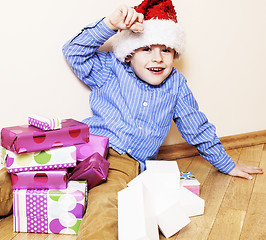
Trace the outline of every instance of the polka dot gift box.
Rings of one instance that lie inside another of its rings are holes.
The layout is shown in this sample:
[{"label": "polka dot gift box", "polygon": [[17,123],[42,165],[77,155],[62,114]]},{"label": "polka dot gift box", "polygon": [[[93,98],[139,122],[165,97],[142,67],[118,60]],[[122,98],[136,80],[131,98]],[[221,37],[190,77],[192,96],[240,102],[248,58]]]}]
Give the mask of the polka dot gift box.
[{"label": "polka dot gift box", "polygon": [[48,150],[37,152],[33,152],[20,154],[16,154],[13,152],[2,147],[2,155],[5,161],[5,165],[7,169],[7,171],[11,173],[29,171],[56,169],[59,169],[71,167],[76,167],[76,146],[70,146]]},{"label": "polka dot gift box", "polygon": [[199,182],[191,172],[180,172],[180,185],[186,188],[192,192],[197,195],[200,195],[200,184]]},{"label": "polka dot gift box", "polygon": [[15,233],[16,232],[45,233],[68,234],[77,234],[84,212],[86,200],[86,187],[87,183],[84,181],[69,181],[67,189],[62,190],[32,189],[17,189],[13,191],[14,210],[13,225]]},{"label": "polka dot gift box", "polygon": [[28,116],[28,124],[34,126],[43,130],[51,130],[60,129],[61,127],[61,120],[57,117],[51,118],[47,118],[33,114],[32,114]]},{"label": "polka dot gift box", "polygon": [[28,125],[16,126],[12,127],[2,128],[1,133],[1,143],[3,147],[17,154],[40,151],[60,147],[70,146],[78,144],[85,143],[89,142],[89,126],[73,119],[66,119],[61,122],[62,126],[60,129],[48,131],[45,131],[36,127]]}]

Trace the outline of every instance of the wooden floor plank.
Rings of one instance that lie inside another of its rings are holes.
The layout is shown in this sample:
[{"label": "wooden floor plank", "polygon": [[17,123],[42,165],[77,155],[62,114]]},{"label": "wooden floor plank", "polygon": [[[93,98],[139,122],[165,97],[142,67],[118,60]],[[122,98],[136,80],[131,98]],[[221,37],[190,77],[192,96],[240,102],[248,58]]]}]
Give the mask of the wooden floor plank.
[{"label": "wooden floor plank", "polygon": [[247,213],[244,223],[240,238],[241,239],[262,239],[266,239],[266,230],[265,226],[266,220],[266,193],[253,193],[251,199]]},{"label": "wooden floor plank", "polygon": [[[247,210],[250,199],[251,194],[256,180],[256,175],[254,175],[252,180],[248,180],[241,178],[237,178],[239,177],[232,178],[232,180],[228,188],[222,203],[221,207],[246,211]],[[244,148],[243,147],[239,156],[239,160],[237,160],[234,156],[233,158],[235,162],[239,162],[247,164],[258,165],[259,165],[261,157],[263,150],[263,145],[260,145],[255,147],[249,148],[250,147]]]},{"label": "wooden floor plank", "polygon": [[231,178],[232,177],[230,177],[218,172],[215,168],[212,168],[203,186],[202,185],[201,193],[200,197],[204,199],[205,201],[205,210],[204,214],[201,218],[200,226],[206,228],[211,228],[211,227],[219,209],[223,198],[230,182]]},{"label": "wooden floor plank", "polygon": [[1,219],[0,226],[0,234],[1,238],[0,239],[3,240],[9,240],[16,236],[18,234],[13,232],[13,215],[11,215],[3,219]]},{"label": "wooden floor plank", "polygon": [[48,235],[49,234],[35,233],[20,233],[16,235],[12,240],[30,240],[28,239],[33,240],[43,240],[47,239]]},{"label": "wooden floor plank", "polygon": [[64,234],[66,235],[60,234],[48,234],[48,236],[46,240],[76,240],[77,238],[77,236],[75,235],[70,235]]},{"label": "wooden floor plank", "polygon": [[250,196],[254,185],[254,183],[256,176],[251,180],[248,180],[240,178],[232,178],[232,180],[228,188],[223,200],[221,207],[225,208],[229,208],[233,209],[242,210],[246,211],[250,200]]},{"label": "wooden floor plank", "polygon": [[198,217],[191,217],[191,222],[186,226],[182,229],[180,231],[176,236],[177,237],[173,240],[207,240],[210,230],[209,228],[205,228],[201,226],[200,225],[201,219],[200,221],[201,216],[196,216]]},{"label": "wooden floor plank", "polygon": [[262,144],[260,145],[249,147],[242,148],[242,151],[238,162],[247,164],[259,166],[261,159],[263,151],[264,145]]},{"label": "wooden floor plank", "polygon": [[211,231],[208,239],[222,240],[227,239],[234,240],[238,240],[240,236],[244,220],[246,213],[246,211],[236,210],[237,209],[224,208],[220,208]]},{"label": "wooden floor plank", "polygon": [[[255,180],[253,191],[252,191],[248,208],[242,231],[240,237],[241,240],[248,239],[266,239],[266,230],[265,226],[266,218],[266,195],[265,186],[266,174],[261,174],[263,175],[258,175],[254,178]],[[252,161],[256,160],[256,163],[259,159],[259,166],[266,169],[266,145],[264,145],[262,149],[262,153],[260,158],[256,155]]]},{"label": "wooden floor plank", "polygon": [[[260,174],[256,176],[256,183],[255,181],[253,192],[255,192],[266,193],[266,189],[265,185],[266,181],[266,174]],[[266,173],[266,145],[265,143],[263,150],[260,163],[259,165]]]},{"label": "wooden floor plank", "polygon": [[247,240],[251,239],[258,240],[265,240],[266,238],[266,230],[265,226],[266,220],[266,216],[256,213],[258,214],[250,215],[252,214],[247,214],[243,228],[239,239],[242,240]]}]

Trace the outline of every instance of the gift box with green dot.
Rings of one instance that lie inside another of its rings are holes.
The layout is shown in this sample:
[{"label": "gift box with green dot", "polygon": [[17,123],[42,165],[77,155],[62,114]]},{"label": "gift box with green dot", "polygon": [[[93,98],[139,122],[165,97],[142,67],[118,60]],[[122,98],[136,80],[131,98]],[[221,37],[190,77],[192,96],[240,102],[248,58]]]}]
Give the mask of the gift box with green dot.
[{"label": "gift box with green dot", "polygon": [[44,189],[15,189],[13,193],[13,206],[14,222],[13,226],[15,232],[47,233],[66,234],[77,234],[84,213],[86,200],[87,185],[86,181],[69,181],[67,189],[58,189],[54,190]]},{"label": "gift box with green dot", "polygon": [[4,148],[2,148],[2,155],[8,172],[12,173],[30,171],[42,170],[59,169],[65,168],[72,167],[76,166],[77,161],[76,160],[76,146],[69,146],[67,147],[63,147],[49,150],[45,150],[37,152],[32,152],[28,153],[18,154]]}]

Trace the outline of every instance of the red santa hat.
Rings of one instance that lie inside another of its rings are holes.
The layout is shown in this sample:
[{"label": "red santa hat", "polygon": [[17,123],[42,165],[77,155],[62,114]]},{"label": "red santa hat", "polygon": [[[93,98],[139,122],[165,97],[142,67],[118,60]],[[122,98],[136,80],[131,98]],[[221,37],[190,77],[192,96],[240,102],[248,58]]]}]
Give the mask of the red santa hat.
[{"label": "red santa hat", "polygon": [[183,53],[184,49],[184,34],[182,28],[177,20],[176,12],[173,5],[171,0],[144,0],[140,5],[134,7],[136,11],[144,15],[144,19],[143,23],[144,31],[142,32],[134,32],[130,30],[124,30],[118,33],[115,38],[113,42],[113,51],[116,56],[120,61],[124,62],[127,56],[133,53],[135,49],[156,44],[160,44],[165,45],[173,49],[179,54],[175,55],[178,56]]}]

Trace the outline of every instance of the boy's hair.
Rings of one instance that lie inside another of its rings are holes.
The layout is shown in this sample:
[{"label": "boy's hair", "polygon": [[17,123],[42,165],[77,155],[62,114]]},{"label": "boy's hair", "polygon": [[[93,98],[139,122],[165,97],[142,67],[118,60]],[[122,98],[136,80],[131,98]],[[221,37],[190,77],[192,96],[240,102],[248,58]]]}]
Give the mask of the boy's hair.
[{"label": "boy's hair", "polygon": [[113,42],[113,51],[116,56],[121,62],[125,61],[126,57],[133,53],[138,48],[157,44],[164,45],[173,49],[177,52],[176,57],[183,53],[184,49],[184,33],[179,23],[178,23],[175,10],[171,0],[145,0],[138,6],[134,7],[136,11],[144,15],[144,19],[143,23],[144,31],[142,32],[134,32],[130,30],[124,30],[117,34]]}]

